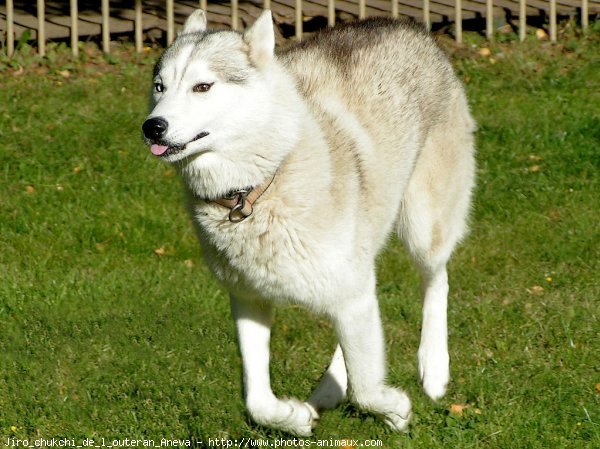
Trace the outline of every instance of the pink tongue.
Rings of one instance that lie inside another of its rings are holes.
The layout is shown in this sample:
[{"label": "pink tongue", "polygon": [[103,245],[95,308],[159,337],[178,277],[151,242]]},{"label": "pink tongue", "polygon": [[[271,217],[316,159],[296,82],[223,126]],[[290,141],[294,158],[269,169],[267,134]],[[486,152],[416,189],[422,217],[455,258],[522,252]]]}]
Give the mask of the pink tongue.
[{"label": "pink tongue", "polygon": [[163,154],[167,151],[168,147],[163,145],[153,144],[150,149],[153,155],[159,156]]}]

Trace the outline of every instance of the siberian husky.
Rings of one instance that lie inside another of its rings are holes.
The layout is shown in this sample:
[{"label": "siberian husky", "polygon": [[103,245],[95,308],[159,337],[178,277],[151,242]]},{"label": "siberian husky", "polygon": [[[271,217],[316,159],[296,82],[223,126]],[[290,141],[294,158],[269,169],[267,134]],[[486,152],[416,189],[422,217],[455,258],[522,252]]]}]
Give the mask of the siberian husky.
[{"label": "siberian husky", "polygon": [[[420,25],[388,19],[370,19],[336,27],[276,53],[271,13],[266,10],[246,32],[207,31],[205,13],[199,9],[189,17],[174,43],[161,56],[154,71],[151,111],[142,127],[144,139],[154,155],[178,168],[189,196],[189,206],[207,265],[229,291],[242,360],[245,403],[254,422],[302,436],[310,435],[320,413],[348,399],[361,409],[379,415],[394,430],[405,430],[411,416],[411,401],[403,391],[387,384],[384,339],[376,294],[375,261],[391,232],[399,233],[422,276],[424,303],[418,369],[425,393],[435,401],[445,394],[449,377],[446,312],[448,288],[446,265],[456,243],[464,236],[474,180],[474,125],[462,87],[444,53]],[[276,398],[270,386],[269,345],[273,305],[295,302],[330,318],[340,342],[320,383],[307,401]]]}]

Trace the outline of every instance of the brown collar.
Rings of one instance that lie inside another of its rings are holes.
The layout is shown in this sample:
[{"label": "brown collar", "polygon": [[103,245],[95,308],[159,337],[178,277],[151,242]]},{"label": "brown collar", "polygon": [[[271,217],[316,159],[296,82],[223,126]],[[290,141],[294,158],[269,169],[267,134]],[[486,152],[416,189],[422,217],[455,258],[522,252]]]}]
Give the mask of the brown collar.
[{"label": "brown collar", "polygon": [[230,191],[225,197],[212,200],[207,200],[207,202],[217,204],[226,208],[230,209],[228,218],[231,223],[238,223],[244,220],[252,214],[253,210],[253,205],[268,188],[272,183],[276,175],[274,175],[257,187]]}]

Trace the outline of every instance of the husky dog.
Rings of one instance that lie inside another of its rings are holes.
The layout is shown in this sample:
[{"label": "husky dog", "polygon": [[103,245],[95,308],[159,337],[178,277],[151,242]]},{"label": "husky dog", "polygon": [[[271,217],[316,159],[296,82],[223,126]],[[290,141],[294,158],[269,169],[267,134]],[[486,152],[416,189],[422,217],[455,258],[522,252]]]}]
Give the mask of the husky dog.
[{"label": "husky dog", "polygon": [[[243,365],[245,404],[254,422],[302,436],[309,436],[322,410],[332,408],[347,399],[361,409],[381,416],[392,429],[405,430],[411,415],[411,404],[406,393],[387,384],[384,339],[376,294],[376,258],[391,232],[399,233],[421,274],[424,294],[422,333],[418,355],[419,374],[425,393],[435,401],[445,394],[449,377],[446,316],[448,285],[446,265],[456,243],[464,236],[474,180],[474,129],[465,94],[446,56],[424,29],[414,23],[385,19],[371,19],[333,28],[276,54],[271,13],[266,10],[246,32],[207,31],[204,11],[192,13],[174,43],[163,53],[155,67],[151,111],[143,125],[143,136],[153,154],[178,168],[189,196],[189,206],[207,265],[229,291]],[[340,342],[320,384],[306,401],[276,398],[270,386],[269,345],[273,305],[295,302],[330,318]]]}]

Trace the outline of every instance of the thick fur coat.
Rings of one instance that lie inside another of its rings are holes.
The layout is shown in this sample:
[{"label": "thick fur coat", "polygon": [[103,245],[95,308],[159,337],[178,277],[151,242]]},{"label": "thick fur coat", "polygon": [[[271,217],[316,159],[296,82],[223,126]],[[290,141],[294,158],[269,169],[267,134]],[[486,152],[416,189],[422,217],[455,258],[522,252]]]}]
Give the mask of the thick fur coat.
[{"label": "thick fur coat", "polygon": [[[309,435],[321,411],[348,399],[363,409],[380,415],[393,429],[404,430],[412,412],[407,394],[386,384],[384,340],[376,297],[375,259],[392,231],[400,235],[422,275],[424,297],[422,335],[418,354],[419,370],[425,393],[435,400],[444,395],[449,378],[446,313],[448,287],[446,265],[456,243],[464,236],[474,178],[474,125],[463,89],[446,56],[424,29],[412,23],[387,19],[371,19],[330,29],[276,54],[270,13],[266,11],[246,33],[206,31],[205,14],[199,10],[188,19],[181,34],[156,64],[151,112],[144,124],[144,135],[153,152],[179,169],[189,195],[189,206],[208,266],[230,293],[244,369],[244,392],[248,411],[256,422],[300,435]],[[271,390],[269,372],[269,343],[273,304],[295,302],[332,319],[340,342],[322,382],[307,401],[276,398]],[[254,188],[274,176],[273,181],[255,203],[252,215],[237,224],[228,220],[228,210],[214,201],[237,189]]]}]

